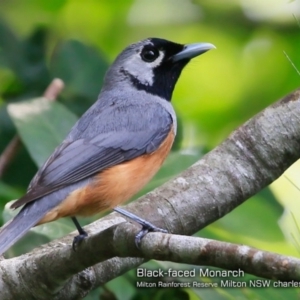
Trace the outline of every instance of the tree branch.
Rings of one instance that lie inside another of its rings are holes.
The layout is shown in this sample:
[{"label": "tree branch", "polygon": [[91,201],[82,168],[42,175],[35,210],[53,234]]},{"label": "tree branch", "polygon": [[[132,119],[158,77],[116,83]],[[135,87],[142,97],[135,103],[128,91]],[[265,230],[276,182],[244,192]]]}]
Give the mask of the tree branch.
[{"label": "tree branch", "polygon": [[166,235],[162,237],[163,234],[155,234],[151,239],[147,239],[144,243],[143,248],[143,253],[145,258],[153,258],[159,260],[169,260],[173,262],[184,263],[205,266],[212,266],[231,270],[240,269],[247,273],[266,278],[276,280],[288,281],[295,280],[300,281],[300,259],[276,254],[269,252],[263,251],[243,245],[239,245],[201,238],[173,235]]},{"label": "tree branch", "polygon": [[[146,236],[143,241],[141,252],[134,247],[134,236],[137,226],[124,223],[124,218],[114,213],[85,227],[90,235],[80,246],[77,252],[73,252],[71,248],[73,234],[37,249],[30,254],[0,262],[1,274],[0,283],[1,299],[21,298],[62,299],[67,293],[69,299],[75,298],[78,292],[84,293],[109,279],[117,276],[129,269],[135,267],[144,260],[133,258],[116,259],[115,256],[155,258],[191,263],[207,264],[225,268],[239,268],[251,273],[269,278],[299,279],[299,261],[289,257],[284,257],[260,251],[243,246],[231,245],[227,243],[219,244],[215,241],[154,233]],[[300,90],[297,90],[278,102],[265,109],[231,134],[224,142],[183,173],[173,180],[143,197],[138,201],[127,206],[128,210],[135,213],[160,227],[168,229],[172,233],[190,235],[226,214],[280,176],[300,155]],[[190,252],[192,248],[194,255],[185,255],[186,251]],[[222,255],[224,259],[218,260],[217,255]],[[184,251],[180,245],[188,245]],[[107,272],[103,277],[103,269]],[[85,270],[92,265],[92,269]],[[258,260],[262,256],[264,260]],[[35,285],[38,280],[39,286]]]}]

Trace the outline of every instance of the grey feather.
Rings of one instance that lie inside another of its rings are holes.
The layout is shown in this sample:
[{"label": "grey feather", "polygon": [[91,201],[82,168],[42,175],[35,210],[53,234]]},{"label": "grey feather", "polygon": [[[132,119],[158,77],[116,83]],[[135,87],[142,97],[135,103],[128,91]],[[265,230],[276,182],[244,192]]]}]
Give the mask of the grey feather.
[{"label": "grey feather", "polygon": [[57,152],[54,160],[48,164],[41,170],[37,183],[44,186],[50,186],[54,188],[61,185],[66,185],[85,178],[112,166],[137,157],[143,154],[155,151],[166,137],[170,131],[173,121],[169,113],[162,107],[155,103],[144,103],[144,105],[134,105],[121,102],[116,104],[110,109],[96,115],[93,110],[89,110],[78,122],[67,138],[68,142],[65,147]]}]

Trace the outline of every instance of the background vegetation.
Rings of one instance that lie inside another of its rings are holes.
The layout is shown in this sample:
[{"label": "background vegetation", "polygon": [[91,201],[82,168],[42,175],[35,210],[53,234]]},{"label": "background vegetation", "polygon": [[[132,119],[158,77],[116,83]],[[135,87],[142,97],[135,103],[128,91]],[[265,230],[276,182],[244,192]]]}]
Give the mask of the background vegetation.
[{"label": "background vegetation", "polygon": [[[149,37],[159,37],[182,43],[205,41],[216,45],[217,49],[194,60],[184,71],[175,90],[173,100],[180,122],[179,134],[173,150],[164,167],[142,193],[159,185],[190,165],[223,140],[231,131],[265,107],[299,86],[299,75],[288,58],[300,68],[299,46],[300,42],[300,2],[277,0],[224,0],[220,1],[204,0],[134,0],[101,1],[97,0],[26,0],[1,0],[0,5],[0,151],[2,152],[18,130],[24,144],[0,180],[0,206],[3,222],[11,217],[11,211],[5,208],[6,202],[19,197],[24,193],[39,164],[49,155],[75,121],[97,98],[105,71],[118,53],[130,43]],[[299,256],[299,188],[299,166],[295,165],[277,182],[248,201],[230,214],[199,232],[200,236],[243,244],[287,255]],[[131,271],[90,295],[89,299],[170,299],[226,299],[230,298],[249,299],[281,299],[282,295],[296,298],[298,290],[246,289],[180,289],[144,290],[135,288],[135,272]],[[25,111],[27,103],[13,106],[7,112],[7,105],[41,96],[54,76],[63,79],[66,85],[59,100],[60,104],[52,108],[54,115],[45,114],[28,121]],[[38,244],[63,235],[74,229],[69,220],[61,220],[52,224],[38,227],[8,252],[10,256],[27,251]],[[183,268],[166,262],[150,262],[147,267]],[[16,116],[16,109],[24,113]],[[91,222],[91,218],[81,222]]]}]

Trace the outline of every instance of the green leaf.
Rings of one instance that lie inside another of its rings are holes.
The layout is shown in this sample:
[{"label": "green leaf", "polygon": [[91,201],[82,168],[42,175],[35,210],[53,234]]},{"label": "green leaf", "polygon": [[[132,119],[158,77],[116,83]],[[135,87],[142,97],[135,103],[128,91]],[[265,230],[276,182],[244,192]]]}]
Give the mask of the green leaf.
[{"label": "green leaf", "polygon": [[61,78],[65,82],[66,86],[65,93],[72,96],[74,95],[87,97],[95,100],[99,92],[102,85],[102,80],[108,67],[107,60],[93,48],[89,47],[78,41],[70,40],[72,41],[67,41],[58,47],[51,61],[51,69],[53,76]]},{"label": "green leaf", "polygon": [[0,196],[1,202],[0,200],[0,205],[3,203],[9,201],[7,200],[15,199],[21,196],[22,195],[20,191],[15,188],[14,188],[9,185],[8,185],[2,181],[0,181]]},{"label": "green leaf", "polygon": [[268,251],[270,251],[286,255],[297,255],[296,249],[286,240],[278,225],[278,220],[282,213],[283,209],[278,203],[272,194],[269,189],[264,189],[256,195],[252,197],[225,216],[197,233],[197,236],[235,243],[240,243]]},{"label": "green leaf", "polygon": [[76,116],[69,111],[62,105],[56,102],[52,102],[44,98],[39,98],[31,100],[8,105],[8,112],[15,125],[22,140],[29,152],[32,158],[38,166],[41,166],[54,150],[56,146],[60,144],[77,120]]},{"label": "green leaf", "polygon": [[2,18],[0,20],[0,65],[3,65],[7,67],[11,67],[13,70],[17,66],[21,64],[22,58],[22,51],[21,42],[8,25],[4,22]]},{"label": "green leaf", "polygon": [[124,276],[120,276],[112,280],[106,284],[106,287],[112,292],[113,292],[117,300],[128,300],[132,299],[135,293],[135,289],[134,288],[130,283],[129,279]]},{"label": "green leaf", "polygon": [[289,242],[295,246],[299,256],[300,246],[300,226],[299,197],[300,183],[299,179],[300,165],[300,161],[295,162],[282,176],[272,183],[270,187],[276,197],[277,201],[284,207],[284,211],[279,220],[279,225],[285,237]]}]

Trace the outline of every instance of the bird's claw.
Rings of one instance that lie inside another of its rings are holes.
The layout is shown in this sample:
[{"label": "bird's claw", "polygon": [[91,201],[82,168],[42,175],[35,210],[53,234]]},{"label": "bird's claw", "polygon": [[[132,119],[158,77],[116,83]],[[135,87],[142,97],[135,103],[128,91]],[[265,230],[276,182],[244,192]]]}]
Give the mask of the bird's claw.
[{"label": "bird's claw", "polygon": [[80,245],[80,243],[89,235],[85,232],[83,232],[78,235],[74,237],[72,245],[72,249],[76,252],[78,245]]},{"label": "bird's claw", "polygon": [[140,249],[141,243],[141,241],[146,234],[150,232],[157,232],[168,233],[168,231],[166,230],[155,226],[150,223],[146,224],[148,225],[143,225],[142,229],[136,234],[135,239],[135,244],[138,249]]}]

